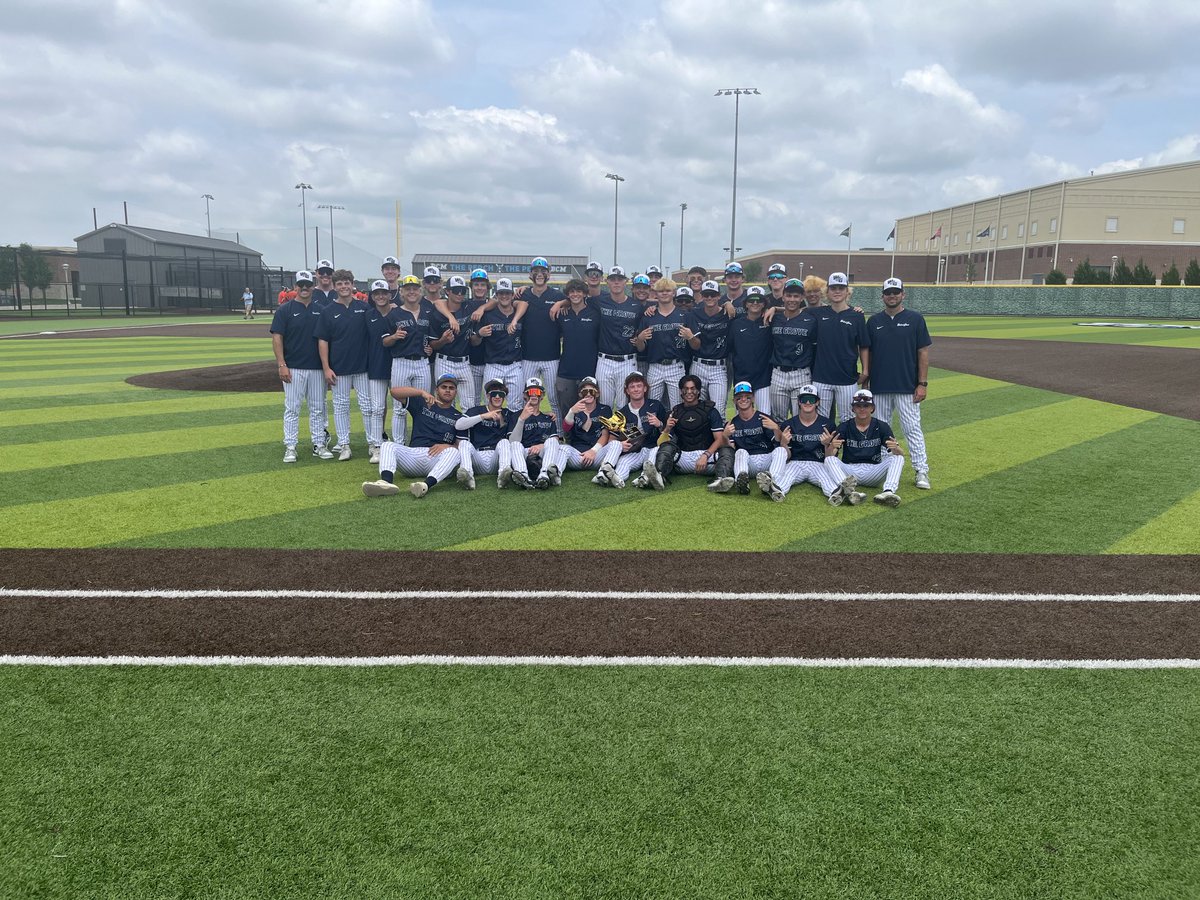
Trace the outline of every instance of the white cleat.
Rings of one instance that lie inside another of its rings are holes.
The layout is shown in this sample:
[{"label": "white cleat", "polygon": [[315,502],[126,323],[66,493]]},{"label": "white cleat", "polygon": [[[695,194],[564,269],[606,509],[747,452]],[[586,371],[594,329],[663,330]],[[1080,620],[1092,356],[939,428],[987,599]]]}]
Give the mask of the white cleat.
[{"label": "white cleat", "polygon": [[380,460],[380,451],[378,447],[371,447],[369,453],[369,458],[368,460],[370,464],[377,465]]},{"label": "white cleat", "polygon": [[325,460],[333,459],[334,455],[326,445],[313,445],[313,457]]},{"label": "white cleat", "polygon": [[845,499],[850,505],[855,506],[862,504],[866,498],[866,494],[862,492],[853,491],[845,495]]},{"label": "white cleat", "polygon": [[734,477],[721,477],[707,484],[707,490],[716,493],[725,493],[731,490],[735,482]]},{"label": "white cleat", "polygon": [[351,449],[349,445],[342,445],[344,446],[334,448],[337,452],[337,457],[338,461],[347,461],[351,459],[352,455]]},{"label": "white cleat", "polygon": [[634,478],[633,483],[634,488],[644,489],[650,487],[643,473]]},{"label": "white cleat", "polygon": [[549,466],[547,472],[550,482],[554,486],[561,486],[561,473],[557,465]]},{"label": "white cleat", "polygon": [[610,483],[607,474],[602,467],[591,479],[591,482],[596,485],[603,486],[608,486]]},{"label": "white cleat", "polygon": [[874,502],[893,508],[899,505],[901,501],[900,495],[890,490],[886,490],[881,492],[874,497]]},{"label": "white cleat", "polygon": [[840,487],[843,498],[848,498],[855,490],[857,486],[857,478],[853,475],[847,475],[842,481],[839,487]]},{"label": "white cleat", "polygon": [[930,490],[931,488],[928,473],[924,472],[918,472],[916,476],[915,483],[916,488],[924,490]]},{"label": "white cleat", "polygon": [[534,482],[534,487],[538,490],[546,490],[550,488],[552,483],[548,475],[542,472]]},{"label": "white cleat", "polygon": [[665,489],[665,483],[661,473],[657,470],[653,460],[647,459],[643,465],[643,474],[649,486],[657,491],[661,491]]},{"label": "white cleat", "polygon": [[297,459],[296,447],[286,447],[283,459],[283,463],[295,463]]},{"label": "white cleat", "polygon": [[365,482],[362,485],[362,490],[365,496],[370,497],[378,497],[395,495],[400,492],[400,488],[393,483],[380,479],[381,480]]},{"label": "white cleat", "polygon": [[774,486],[773,480],[769,472],[761,472],[756,475],[756,480],[761,492],[769,496]]},{"label": "white cleat", "polygon": [[497,485],[499,489],[504,489],[511,481],[513,473],[512,468],[499,468],[497,479]]},{"label": "white cleat", "polygon": [[843,497],[839,489],[828,496],[827,500],[830,505],[836,507],[843,505]]},{"label": "white cleat", "polygon": [[425,497],[429,491],[429,487],[425,482],[421,481],[422,482],[415,482],[410,484],[409,491],[415,498],[419,499]]}]

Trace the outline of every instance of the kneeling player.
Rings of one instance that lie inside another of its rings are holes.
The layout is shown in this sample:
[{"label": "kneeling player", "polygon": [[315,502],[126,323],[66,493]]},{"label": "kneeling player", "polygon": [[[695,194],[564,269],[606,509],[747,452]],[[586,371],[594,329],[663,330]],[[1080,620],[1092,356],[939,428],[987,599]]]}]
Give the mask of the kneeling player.
[{"label": "kneeling player", "polygon": [[612,415],[612,408],[599,402],[599,383],[594,377],[585,377],[580,381],[579,400],[567,410],[564,416],[562,438],[552,434],[546,438],[543,453],[543,467],[535,482],[535,488],[542,489],[561,483],[561,473],[567,469],[586,470],[599,466],[604,446],[609,442],[609,435],[599,421]]},{"label": "kneeling player", "polygon": [[504,406],[508,391],[503,380],[493,379],[484,386],[484,404],[472,407],[457,421],[459,463],[458,480],[467,490],[475,490],[475,471],[487,474],[503,473],[502,480],[498,478],[498,486],[503,487],[511,475],[511,457],[508,436],[512,429],[515,413]]},{"label": "kneeling player", "polygon": [[741,381],[734,385],[734,403],[736,412],[725,428],[725,439],[734,449],[733,477],[718,478],[707,486],[710,491],[724,493],[736,484],[738,493],[745,495],[750,493],[749,477],[768,471],[773,461],[773,452],[782,441],[782,435],[779,427],[772,419],[756,409],[755,390],[749,381]]},{"label": "kneeling player", "polygon": [[[864,389],[854,393],[851,404],[854,417],[838,426],[837,434],[841,449],[841,460],[835,455],[827,456],[823,462],[833,471],[836,478],[844,483],[848,477],[853,477],[859,485],[876,486],[882,484],[884,489],[874,497],[875,502],[892,507],[899,506],[901,499],[897,492],[904,464],[904,457],[889,425],[873,417],[875,406],[872,392]],[[853,490],[846,498],[852,504],[859,504],[866,495]]]},{"label": "kneeling player", "polygon": [[367,497],[384,496],[400,493],[393,480],[396,472],[411,476],[425,476],[424,480],[411,483],[410,491],[416,499],[424,497],[433,486],[450,475],[459,466],[459,455],[455,449],[456,425],[461,415],[454,405],[457,389],[457,377],[448,373],[438,377],[434,395],[418,387],[398,386],[391,389],[391,395],[413,418],[411,441],[407,446],[391,441],[384,442],[380,449],[380,480],[363,483],[362,490]]},{"label": "kneeling player", "polygon": [[610,435],[600,470],[592,480],[596,484],[623,488],[631,472],[636,468],[642,468],[647,459],[653,459],[667,414],[661,402],[646,396],[649,390],[648,379],[640,372],[635,371],[626,377],[624,387],[627,403],[618,410],[626,422],[625,435]]},{"label": "kneeling player", "polygon": [[[843,488],[831,469],[824,465],[824,457],[835,452],[833,426],[829,419],[819,415],[817,409],[819,397],[813,384],[801,386],[798,397],[799,412],[783,423],[780,438],[781,446],[773,452],[770,470],[756,476],[760,489],[774,501],[782,502],[793,484],[807,482],[817,485],[833,507],[843,503]],[[847,490],[852,492],[854,485],[852,477],[846,481]]]}]

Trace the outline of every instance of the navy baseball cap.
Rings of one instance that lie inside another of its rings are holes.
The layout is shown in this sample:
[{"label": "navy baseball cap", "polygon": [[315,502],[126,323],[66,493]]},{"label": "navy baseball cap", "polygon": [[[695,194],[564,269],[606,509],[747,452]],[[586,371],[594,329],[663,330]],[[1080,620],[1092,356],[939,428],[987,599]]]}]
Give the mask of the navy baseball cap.
[{"label": "navy baseball cap", "polygon": [[506,384],[501,380],[497,379],[493,379],[488,381],[484,388],[485,394],[500,393],[507,395],[508,391]]}]

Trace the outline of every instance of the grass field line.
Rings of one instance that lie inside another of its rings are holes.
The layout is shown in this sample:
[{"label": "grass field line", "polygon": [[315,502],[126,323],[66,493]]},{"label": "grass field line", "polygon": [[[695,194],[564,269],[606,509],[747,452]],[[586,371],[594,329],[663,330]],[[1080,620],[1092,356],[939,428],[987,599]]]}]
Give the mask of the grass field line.
[{"label": "grass field line", "polygon": [[1052,659],[859,657],[834,658],[778,657],[630,656],[501,656],[407,655],[368,657],[295,656],[132,656],[128,655],[92,656],[0,655],[0,665],[11,666],[76,667],[95,666],[178,667],[349,667],[353,668],[423,666],[512,667],[516,666],[571,667],[853,668],[1026,669],[1144,670],[1149,669],[1200,669],[1199,659]]},{"label": "grass field line", "polygon": [[241,590],[215,589],[66,589],[0,588],[0,599],[35,598],[72,600],[79,599],[154,599],[177,600],[204,599],[316,599],[365,601],[423,599],[436,600],[503,599],[626,600],[810,601],[827,602],[895,601],[1059,602],[1084,603],[1199,603],[1200,594],[1143,593],[1139,594],[980,592],[770,592],[520,590],[427,590],[359,591],[273,589]]}]

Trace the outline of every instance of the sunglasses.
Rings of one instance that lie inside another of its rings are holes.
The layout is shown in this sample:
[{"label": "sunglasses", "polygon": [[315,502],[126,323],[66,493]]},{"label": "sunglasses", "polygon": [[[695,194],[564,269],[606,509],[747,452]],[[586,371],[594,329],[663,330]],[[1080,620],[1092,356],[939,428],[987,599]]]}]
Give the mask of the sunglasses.
[{"label": "sunglasses", "polygon": [[580,397],[598,397],[599,393],[596,389],[592,388],[585,388],[580,391]]},{"label": "sunglasses", "polygon": [[858,401],[852,401],[852,406],[855,407],[866,408],[873,407],[874,403],[871,401],[860,400]]},{"label": "sunglasses", "polygon": [[425,284],[441,283],[441,278],[437,277],[425,277],[423,280]]},{"label": "sunglasses", "polygon": [[814,405],[818,403],[818,398],[810,396],[803,396],[799,398],[799,403],[803,405]]},{"label": "sunglasses", "polygon": [[526,396],[531,399],[535,398],[539,398],[543,397],[543,391],[540,389],[534,388],[526,391]]},{"label": "sunglasses", "polygon": [[893,296],[898,295],[902,293],[902,291],[898,289],[891,289],[883,291],[883,296]]},{"label": "sunglasses", "polygon": [[449,289],[450,293],[458,295],[464,295],[467,293],[467,289],[464,287],[453,287]]},{"label": "sunglasses", "polygon": [[506,391],[496,390],[488,392],[488,398],[504,397],[508,396]]}]

